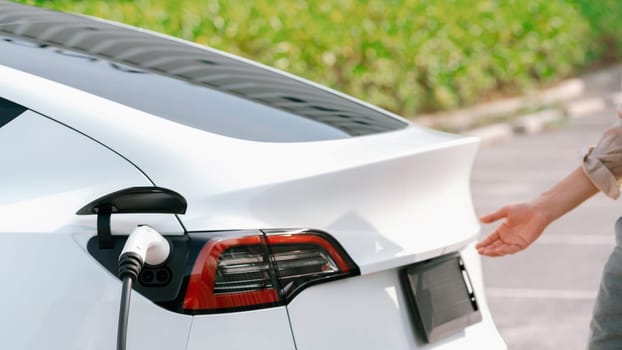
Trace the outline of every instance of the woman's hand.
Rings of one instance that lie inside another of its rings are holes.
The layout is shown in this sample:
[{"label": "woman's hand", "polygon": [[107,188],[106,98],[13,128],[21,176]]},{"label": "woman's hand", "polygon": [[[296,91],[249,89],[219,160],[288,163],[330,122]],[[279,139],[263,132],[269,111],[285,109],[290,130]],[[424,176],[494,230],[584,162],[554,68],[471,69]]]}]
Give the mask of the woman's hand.
[{"label": "woman's hand", "polygon": [[491,223],[501,219],[505,219],[498,228],[475,246],[481,255],[493,257],[516,253],[526,248],[538,238],[550,223],[568,212],[598,192],[598,188],[594,185],[580,166],[572,172],[549,190],[532,202],[508,205],[490,214],[481,217],[480,222],[485,223]]},{"label": "woman's hand", "polygon": [[479,254],[492,257],[507,255],[516,253],[526,248],[538,238],[551,221],[545,211],[541,208],[534,204],[528,203],[514,204],[508,205],[498,210],[480,218],[481,223],[491,223],[504,218],[504,220],[499,227],[476,245]]}]

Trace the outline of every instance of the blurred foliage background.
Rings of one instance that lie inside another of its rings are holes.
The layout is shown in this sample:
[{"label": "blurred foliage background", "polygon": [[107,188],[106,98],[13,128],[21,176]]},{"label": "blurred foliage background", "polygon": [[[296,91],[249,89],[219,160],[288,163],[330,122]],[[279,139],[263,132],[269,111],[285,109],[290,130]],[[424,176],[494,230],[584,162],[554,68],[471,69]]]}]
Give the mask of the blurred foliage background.
[{"label": "blurred foliage background", "polygon": [[622,56],[622,27],[618,19],[622,9],[622,1],[615,0],[362,0],[114,0],[21,0],[17,2],[105,18],[173,35],[246,57],[332,87],[407,117],[466,106],[553,84],[567,77],[618,61]]}]

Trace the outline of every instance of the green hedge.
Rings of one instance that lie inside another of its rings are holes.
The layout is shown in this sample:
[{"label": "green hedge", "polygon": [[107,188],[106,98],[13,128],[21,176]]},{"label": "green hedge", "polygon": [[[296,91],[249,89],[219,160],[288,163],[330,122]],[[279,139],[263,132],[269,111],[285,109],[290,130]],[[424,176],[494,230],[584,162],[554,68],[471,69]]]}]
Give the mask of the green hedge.
[{"label": "green hedge", "polygon": [[[408,117],[422,113],[455,108],[521,92],[534,87],[553,83],[596,63],[618,59],[621,55],[622,28],[615,27],[617,14],[622,13],[622,2],[615,0],[497,0],[375,0],[291,0],[283,1],[261,0],[185,0],[181,1],[147,0],[112,0],[68,1],[23,0],[19,2],[98,16],[178,36],[256,60],[327,85]],[[614,50],[606,49],[604,44],[613,44]]]},{"label": "green hedge", "polygon": [[590,62],[594,64],[606,64],[615,61],[619,61],[622,57],[622,23],[619,18],[622,13],[622,1],[618,0],[568,0],[582,15],[582,19],[588,23],[590,30],[588,41],[582,43],[583,48],[587,50],[587,56]]}]

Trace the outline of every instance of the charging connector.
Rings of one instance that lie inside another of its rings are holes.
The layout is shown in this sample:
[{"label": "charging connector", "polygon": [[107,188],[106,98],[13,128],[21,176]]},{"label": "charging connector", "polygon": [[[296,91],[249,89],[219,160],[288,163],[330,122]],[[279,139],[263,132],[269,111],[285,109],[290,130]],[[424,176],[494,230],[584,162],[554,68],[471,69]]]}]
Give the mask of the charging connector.
[{"label": "charging connector", "polygon": [[134,254],[141,260],[141,266],[145,263],[149,265],[158,265],[164,262],[168,257],[170,253],[170,246],[167,240],[158,232],[149,226],[145,225],[140,225],[135,228],[128,238],[124,246],[119,259],[121,261],[126,254]]},{"label": "charging connector", "polygon": [[135,228],[128,238],[119,257],[119,276],[123,282],[119,318],[117,340],[117,350],[126,350],[127,329],[129,314],[130,297],[133,283],[138,277],[144,264],[153,265],[158,265],[164,263],[170,254],[170,246],[168,242],[162,235],[152,228],[146,225],[142,225]]}]

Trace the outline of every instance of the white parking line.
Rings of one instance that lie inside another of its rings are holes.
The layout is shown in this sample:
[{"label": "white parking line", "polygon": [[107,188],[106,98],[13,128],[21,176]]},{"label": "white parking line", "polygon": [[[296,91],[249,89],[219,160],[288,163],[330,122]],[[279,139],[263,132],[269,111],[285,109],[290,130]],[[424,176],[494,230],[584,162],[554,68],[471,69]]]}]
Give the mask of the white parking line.
[{"label": "white parking line", "polygon": [[586,234],[566,234],[549,232],[541,236],[534,244],[550,244],[573,245],[580,245],[584,246],[588,245],[595,246],[593,245],[611,246],[611,247],[615,246],[615,237],[613,233],[608,235],[598,234],[594,234],[590,235]]},{"label": "white parking line", "polygon": [[519,288],[520,289],[487,287],[485,289],[487,297],[498,298],[518,298],[541,299],[573,300],[595,300],[597,295],[597,291],[587,290],[541,289]]}]

